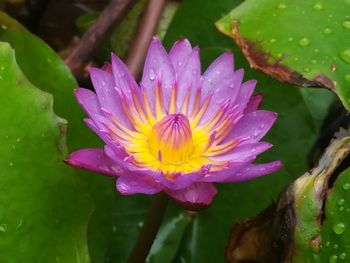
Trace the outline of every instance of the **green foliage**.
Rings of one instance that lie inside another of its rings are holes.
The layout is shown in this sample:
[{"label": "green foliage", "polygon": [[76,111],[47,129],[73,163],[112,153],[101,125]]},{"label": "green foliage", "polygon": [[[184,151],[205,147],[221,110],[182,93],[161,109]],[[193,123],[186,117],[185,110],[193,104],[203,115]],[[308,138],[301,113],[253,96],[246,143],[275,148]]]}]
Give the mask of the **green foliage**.
[{"label": "green foliage", "polygon": [[55,115],[52,109],[52,96],[38,89],[30,83],[17,65],[13,51],[8,44],[0,42],[0,99],[2,107],[0,114],[0,120],[3,125],[0,134],[2,141],[0,149],[1,155],[0,165],[1,169],[0,181],[1,189],[0,208],[0,244],[1,250],[0,261],[5,263],[18,262],[90,262],[86,244],[86,232],[88,219],[92,209],[92,200],[88,194],[86,186],[75,173],[73,169],[63,164],[63,159],[66,153],[65,136],[65,130],[66,122]]},{"label": "green foliage", "polygon": [[[269,204],[286,184],[307,169],[306,155],[317,133],[321,120],[327,111],[327,106],[333,98],[329,92],[320,90],[301,91],[293,86],[280,83],[255,70],[249,69],[249,65],[237,46],[228,38],[218,33],[213,23],[222,15],[241,2],[228,0],[222,1],[198,0],[184,1],[180,6],[165,38],[165,43],[168,47],[176,40],[181,37],[187,37],[193,45],[200,45],[204,68],[217,56],[225,50],[233,50],[236,68],[245,68],[245,80],[253,78],[258,80],[258,90],[264,92],[265,98],[262,108],[278,112],[279,116],[276,123],[265,139],[275,146],[258,160],[264,162],[279,159],[284,163],[284,168],[274,174],[245,183],[220,185],[218,194],[215,198],[213,204],[206,210],[197,215],[191,225],[187,230],[182,244],[177,256],[177,261],[184,260],[188,262],[224,262],[224,250],[232,223],[241,218],[253,215]],[[310,95],[314,97],[316,101],[322,99],[322,105],[308,104]]]},{"label": "green foliage", "polygon": [[272,76],[282,80],[306,86],[324,86],[336,92],[346,108],[350,108],[350,14],[350,2],[345,0],[333,1],[322,0],[318,1],[308,1],[294,0],[290,1],[272,0],[248,0],[231,12],[217,23],[218,28],[224,33],[235,38],[236,42],[240,43],[249,59],[252,66]]}]

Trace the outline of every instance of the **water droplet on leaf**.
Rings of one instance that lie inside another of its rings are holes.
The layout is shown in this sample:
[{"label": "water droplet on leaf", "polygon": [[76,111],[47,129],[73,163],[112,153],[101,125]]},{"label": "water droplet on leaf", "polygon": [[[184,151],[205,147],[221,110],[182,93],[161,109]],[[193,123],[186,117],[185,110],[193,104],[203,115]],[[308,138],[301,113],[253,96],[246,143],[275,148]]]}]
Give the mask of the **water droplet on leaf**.
[{"label": "water droplet on leaf", "polygon": [[[346,80],[344,81],[350,82],[350,74],[346,74],[348,75],[345,75],[344,79]],[[350,188],[350,183],[349,186]]]},{"label": "water droplet on leaf", "polygon": [[339,199],[337,203],[339,205],[343,205],[345,202],[345,200],[343,199]]},{"label": "water droplet on leaf", "polygon": [[323,32],[326,34],[331,34],[332,32],[333,31],[329,28],[325,28]]},{"label": "water droplet on leaf", "polygon": [[350,188],[350,183],[346,183],[342,186],[344,190],[349,190]]},{"label": "water droplet on leaf", "polygon": [[287,5],[284,3],[280,3],[277,8],[281,10],[286,9]]},{"label": "water droplet on leaf", "polygon": [[343,233],[344,233],[345,229],[345,224],[340,222],[340,223],[335,224],[333,227],[333,229],[334,233],[339,235]]},{"label": "water droplet on leaf", "polygon": [[323,10],[323,5],[320,3],[315,3],[313,7],[314,10],[318,11]]},{"label": "water droplet on leaf", "polygon": [[344,28],[349,29],[350,29],[350,21],[344,21],[342,24]]},{"label": "water droplet on leaf", "polygon": [[342,50],[339,55],[340,55],[340,58],[345,62],[349,64],[350,64],[350,48],[348,49]]},{"label": "water droplet on leaf", "polygon": [[338,256],[336,255],[332,255],[329,260],[330,263],[336,263],[338,258]]},{"label": "water droplet on leaf", "polygon": [[305,38],[301,38],[299,41],[299,45],[305,47],[303,46],[308,46],[310,44],[310,40],[308,38],[304,37]]}]

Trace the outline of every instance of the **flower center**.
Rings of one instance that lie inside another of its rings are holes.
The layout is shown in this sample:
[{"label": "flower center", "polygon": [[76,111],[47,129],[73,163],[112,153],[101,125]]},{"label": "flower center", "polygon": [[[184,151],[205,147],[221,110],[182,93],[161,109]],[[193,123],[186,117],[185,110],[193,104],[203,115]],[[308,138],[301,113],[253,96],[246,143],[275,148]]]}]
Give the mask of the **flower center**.
[{"label": "flower center", "polygon": [[149,139],[149,143],[152,153],[157,157],[160,162],[165,163],[172,163],[177,164],[188,160],[192,154],[193,150],[193,145],[192,134],[189,121],[185,115],[179,113],[175,114],[171,114],[166,116],[152,127],[151,133]]}]

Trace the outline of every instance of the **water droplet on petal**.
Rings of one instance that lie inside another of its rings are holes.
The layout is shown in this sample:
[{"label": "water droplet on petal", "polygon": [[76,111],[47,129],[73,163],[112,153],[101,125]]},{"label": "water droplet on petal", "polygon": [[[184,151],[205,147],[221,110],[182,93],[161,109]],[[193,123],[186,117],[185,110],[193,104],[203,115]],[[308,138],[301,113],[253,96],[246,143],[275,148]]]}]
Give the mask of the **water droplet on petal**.
[{"label": "water droplet on petal", "polygon": [[151,68],[149,75],[149,77],[151,81],[155,80],[156,74],[154,70],[152,69]]},{"label": "water droplet on petal", "polygon": [[344,28],[349,29],[350,29],[350,21],[344,21],[342,24]]},{"label": "water droplet on petal", "polygon": [[308,46],[310,44],[310,40],[308,38],[304,37],[305,38],[301,38],[299,41],[299,45],[305,47],[303,46]]},{"label": "water droplet on petal", "polygon": [[334,225],[333,226],[333,230],[335,234],[342,235],[340,234],[344,233],[346,226],[345,228],[345,224],[340,222],[341,223],[338,223]]},{"label": "water droplet on petal", "polygon": [[348,49],[342,50],[339,55],[340,55],[340,58],[345,62],[349,64],[350,64],[350,48]]}]

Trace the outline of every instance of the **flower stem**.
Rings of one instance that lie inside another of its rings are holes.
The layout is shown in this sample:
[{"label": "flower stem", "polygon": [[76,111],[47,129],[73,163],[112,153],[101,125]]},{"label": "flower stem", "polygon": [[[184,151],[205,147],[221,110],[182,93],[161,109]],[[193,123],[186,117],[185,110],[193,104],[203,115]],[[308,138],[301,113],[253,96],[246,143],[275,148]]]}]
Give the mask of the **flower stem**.
[{"label": "flower stem", "polygon": [[168,197],[163,193],[157,195],[153,198],[152,203],[145,217],[144,223],[141,229],[138,237],[131,253],[128,259],[128,263],[144,263],[149,252],[151,248],[160,226],[165,213],[168,202]]}]

